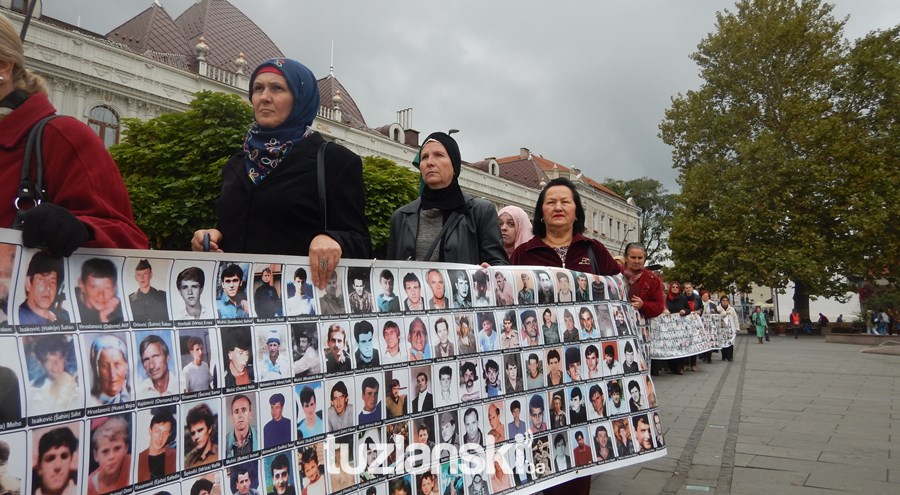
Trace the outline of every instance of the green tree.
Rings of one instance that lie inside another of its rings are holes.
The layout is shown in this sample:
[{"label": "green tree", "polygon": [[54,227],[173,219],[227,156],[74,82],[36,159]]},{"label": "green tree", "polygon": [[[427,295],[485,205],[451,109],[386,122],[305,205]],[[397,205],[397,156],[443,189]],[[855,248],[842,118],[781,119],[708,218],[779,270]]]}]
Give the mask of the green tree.
[{"label": "green tree", "polygon": [[668,259],[668,232],[674,207],[674,197],[658,180],[647,177],[642,177],[637,179],[627,180],[622,180],[606,178],[604,184],[615,192],[624,197],[631,197],[641,210],[640,217],[640,226],[638,239],[647,248],[647,264],[660,263]]},{"label": "green tree", "polygon": [[[670,237],[675,276],[688,277],[711,288],[746,287],[752,282],[779,287],[795,283],[794,303],[802,314],[808,314],[809,296],[841,296],[851,287],[846,280],[867,264],[866,257],[855,261],[842,250],[858,236],[879,234],[861,216],[873,201],[857,203],[858,191],[874,189],[888,192],[897,188],[896,169],[883,185],[882,178],[866,173],[864,163],[872,161],[852,141],[860,135],[858,115],[853,115],[843,102],[864,83],[851,83],[848,70],[848,44],[841,41],[844,21],[832,17],[832,6],[816,0],[739,0],[734,11],[717,12],[716,30],[701,41],[691,58],[698,64],[703,82],[699,89],[675,96],[660,127],[662,140],[673,147],[673,160],[682,190],[677,199]],[[897,152],[896,134],[884,146]],[[877,107],[884,102],[867,100]],[[853,183],[852,191],[841,189]],[[896,93],[896,81],[889,89]]]},{"label": "green tree", "polygon": [[119,166],[129,192],[137,223],[148,236],[154,249],[188,250],[191,237],[195,229],[216,225],[214,203],[220,192],[222,167],[231,155],[241,148],[245,134],[252,120],[252,109],[245,99],[235,95],[203,91],[196,94],[187,111],[170,113],[145,121],[134,119],[122,119],[127,128],[124,140],[109,150]]},{"label": "green tree", "polygon": [[373,246],[373,255],[377,258],[384,258],[386,252],[390,226],[390,219],[395,209],[415,199],[418,195],[418,188],[420,175],[385,158],[368,156],[363,158],[363,178],[366,190],[365,213],[369,223],[369,229]]}]

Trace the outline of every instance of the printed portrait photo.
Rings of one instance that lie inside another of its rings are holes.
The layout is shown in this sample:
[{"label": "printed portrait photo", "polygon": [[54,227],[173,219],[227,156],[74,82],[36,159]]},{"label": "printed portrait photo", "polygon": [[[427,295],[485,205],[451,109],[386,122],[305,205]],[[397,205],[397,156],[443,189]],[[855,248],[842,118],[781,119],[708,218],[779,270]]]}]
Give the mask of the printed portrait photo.
[{"label": "printed portrait photo", "polygon": [[177,405],[167,405],[136,411],[137,419],[135,439],[135,448],[138,452],[136,467],[136,484],[164,478],[177,472],[178,458],[178,449],[177,436],[179,431],[177,420],[178,416]]},{"label": "printed portrait photo", "polygon": [[487,435],[491,437],[494,444],[499,444],[508,440],[507,433],[506,407],[503,399],[484,404],[484,409],[486,418],[486,422],[485,426]]},{"label": "printed portrait photo", "polygon": [[451,305],[451,309],[470,309],[473,307],[471,285],[469,274],[466,270],[448,270],[448,283],[450,284],[452,296]]},{"label": "printed portrait photo", "polygon": [[654,437],[651,425],[651,421],[647,413],[630,418],[634,433],[634,443],[635,453],[649,452],[655,449],[654,441]]},{"label": "printed portrait photo", "polygon": [[180,295],[172,298],[172,310],[173,320],[181,321],[190,320],[211,320],[216,318],[213,306],[213,300],[216,293],[216,286],[214,274],[215,262],[209,261],[187,260],[177,260],[173,263],[172,272],[171,293]]},{"label": "printed portrait photo", "polygon": [[384,420],[382,395],[384,387],[383,380],[383,376],[381,372],[362,375],[357,373],[355,383],[355,392],[359,398],[358,402],[359,408],[357,425],[361,426],[373,423],[377,423]]},{"label": "printed portrait photo", "polygon": [[[476,313],[477,323],[477,329],[476,338],[479,352],[490,352],[500,350],[500,340],[495,316],[493,312],[486,311]],[[503,311],[500,314],[501,322],[503,317]]]},{"label": "printed portrait photo", "polygon": [[592,442],[594,449],[594,454],[597,461],[607,461],[614,460],[617,456],[614,447],[615,442],[613,439],[611,422],[606,421],[605,422],[592,424],[589,431],[592,431]]},{"label": "printed portrait photo", "polygon": [[218,365],[220,353],[217,340],[211,337],[209,329],[200,328],[178,330],[180,354],[181,384],[183,393],[203,392],[219,388],[221,372]]},{"label": "printed portrait photo", "polygon": [[558,307],[559,314],[559,318],[563,323],[561,327],[561,337],[563,343],[574,343],[579,341],[580,337],[580,331],[578,327],[576,327],[576,317],[577,309],[570,307]]},{"label": "printed portrait photo", "polygon": [[537,304],[551,304],[556,302],[556,295],[553,280],[553,276],[549,270],[535,270],[535,274],[537,281],[537,285],[536,289],[537,295]]},{"label": "printed portrait photo", "polygon": [[225,470],[225,478],[228,482],[231,495],[253,495],[259,493],[261,480],[258,461],[253,460],[230,466]]},{"label": "printed portrait photo", "polygon": [[403,298],[402,308],[405,312],[425,310],[425,292],[423,288],[422,277],[422,272],[419,270],[400,270],[399,274],[402,276],[401,283]]},{"label": "printed portrait photo", "polygon": [[217,315],[218,319],[245,319],[251,316],[250,303],[247,294],[248,280],[250,275],[251,263],[218,262],[216,270],[216,291],[215,295]]},{"label": "printed portrait photo", "polygon": [[582,424],[587,422],[587,399],[585,391],[586,389],[582,384],[568,388],[566,391],[568,402],[568,417],[570,425]]},{"label": "printed portrait photo", "polygon": [[108,324],[121,324],[125,321],[123,306],[123,295],[120,285],[119,271],[125,259],[118,257],[91,257],[79,255],[73,255],[69,260],[71,272],[78,275],[77,280],[73,281],[75,299],[80,323],[89,325]]},{"label": "printed portrait photo", "polygon": [[347,270],[348,297],[350,313],[355,314],[370,314],[375,312],[372,287],[370,283],[371,273],[371,269],[367,267],[349,267]]},{"label": "printed portrait photo", "polygon": [[605,303],[596,304],[597,319],[597,323],[602,337],[614,337],[617,333],[612,318],[609,305]]},{"label": "printed portrait photo", "polygon": [[316,288],[316,293],[319,294],[319,304],[320,314],[325,315],[342,315],[347,313],[347,306],[345,302],[345,295],[344,284],[346,268],[338,266],[335,270],[327,282],[324,291]]},{"label": "printed portrait photo", "polygon": [[532,462],[531,455],[531,450],[525,441],[517,442],[508,452],[509,462],[511,470],[511,476],[515,486],[521,486],[534,481],[534,475],[530,467]]},{"label": "printed portrait photo", "polygon": [[82,428],[84,423],[79,421],[63,424],[58,424],[30,431],[32,478],[31,488],[36,493],[81,493],[82,482],[80,477],[82,458],[81,449],[91,447],[82,445]]},{"label": "printed portrait photo", "polygon": [[565,431],[551,434],[553,458],[552,462],[554,468],[557,473],[561,473],[574,468],[574,464],[571,453],[571,449],[569,444],[569,440]]},{"label": "printed portrait photo", "polygon": [[410,402],[409,372],[405,369],[385,371],[384,376],[385,383],[384,402],[386,419],[398,418],[407,414],[410,412],[409,404]]},{"label": "printed portrait photo", "polygon": [[71,299],[68,295],[67,288],[67,269],[63,258],[50,256],[47,252],[27,250],[23,253],[26,259],[31,252],[25,272],[19,276],[19,283],[16,291],[15,308],[15,323],[21,326],[64,325],[72,322],[72,312]]},{"label": "printed portrait photo", "polygon": [[296,421],[297,440],[306,440],[325,433],[324,414],[324,408],[331,402],[326,400],[322,381],[314,381],[295,385],[293,389],[294,409]]},{"label": "printed portrait photo", "polygon": [[354,341],[356,350],[354,356],[356,365],[356,369],[361,370],[380,367],[381,363],[380,339],[379,334],[382,332],[376,332],[375,327],[370,320],[357,320],[349,322],[353,332],[352,336]]},{"label": "printed portrait photo", "polygon": [[125,291],[128,295],[127,297],[130,319],[135,322],[159,323],[171,320],[168,300],[167,287],[174,260],[137,258],[127,258],[122,269]]},{"label": "printed portrait photo", "polygon": [[601,367],[604,377],[615,377],[620,375],[623,373],[622,366],[619,359],[619,352],[617,344],[614,340],[607,342],[603,342],[601,346],[602,351],[600,369]]},{"label": "printed portrait photo", "polygon": [[399,313],[401,309],[399,291],[397,270],[385,268],[377,271],[371,271],[373,292],[378,293],[375,297],[376,311],[383,313]]},{"label": "printed portrait photo", "polygon": [[480,399],[482,396],[482,387],[479,379],[480,375],[480,368],[478,360],[462,360],[458,362],[459,364],[458,384],[459,392],[459,402],[465,402]]},{"label": "printed portrait photo", "polygon": [[547,386],[557,386],[564,383],[564,377],[562,359],[561,348],[547,348],[544,352],[546,353],[545,358],[545,362],[547,366],[546,383]]},{"label": "printed portrait photo", "polygon": [[512,271],[506,270],[492,269],[490,272],[493,285],[494,302],[496,306],[511,306],[515,304],[516,300],[514,292],[514,277]]},{"label": "printed portrait photo", "polygon": [[475,318],[473,313],[454,313],[453,320],[455,324],[457,348],[457,355],[465,355],[474,353],[478,350],[476,344],[477,338],[476,333]]},{"label": "printed portrait photo", "polygon": [[[530,347],[542,344],[542,332],[540,330],[540,326],[538,313],[533,309],[526,309],[518,313],[518,320],[520,323],[520,342],[522,347]],[[553,328],[552,331],[557,332],[557,328]],[[548,312],[551,316],[553,312]],[[548,329],[548,333],[552,329]]]},{"label": "printed portrait photo", "polygon": [[450,299],[451,299],[445,272],[435,268],[425,271],[425,279],[427,307],[430,310],[434,310],[451,309]]},{"label": "printed portrait photo", "polygon": [[493,306],[493,285],[490,273],[487,269],[474,270],[471,274],[472,278],[474,299],[472,304],[476,307],[486,307]]},{"label": "printed portrait photo", "polygon": [[94,418],[88,423],[90,430],[90,455],[88,460],[87,491],[89,495],[101,495],[115,491],[132,484],[132,429],[133,413],[128,413]]},{"label": "printed portrait photo", "polygon": [[431,412],[434,407],[434,400],[432,380],[432,369],[429,365],[409,367],[409,372],[410,380],[413,385],[410,398],[411,402],[410,413]]},{"label": "printed portrait photo", "polygon": [[555,472],[552,466],[551,459],[551,442],[549,434],[531,439],[531,455],[534,468],[534,477],[538,480]]},{"label": "printed portrait photo", "polygon": [[590,290],[591,288],[590,282],[588,274],[581,272],[573,272],[571,273],[575,281],[575,302],[587,302],[592,301]]},{"label": "printed portrait photo", "polygon": [[282,269],[283,265],[275,263],[255,263],[253,267],[253,275],[252,288],[254,315],[259,318],[273,318],[285,316],[281,294],[283,278]]},{"label": "printed portrait photo", "polygon": [[184,403],[180,406],[183,417],[181,422],[184,430],[182,443],[184,451],[183,469],[190,469],[219,461],[224,455],[220,457],[219,449],[220,427],[219,423],[221,400],[217,397],[211,400]]},{"label": "printed portrait photo", "polygon": [[581,372],[584,379],[591,380],[595,380],[603,377],[603,373],[600,367],[600,350],[601,343],[591,343],[582,346],[584,358],[582,364],[583,364]]},{"label": "printed portrait photo", "polygon": [[225,431],[225,459],[233,458],[256,452],[260,447],[259,429],[257,423],[258,398],[256,391],[249,391],[223,397],[223,406],[226,410]]},{"label": "printed portrait photo", "polygon": [[560,270],[554,269],[551,273],[556,286],[556,300],[560,303],[571,303],[575,301],[574,283],[571,276],[571,272],[567,270]]},{"label": "printed portrait photo", "polygon": [[516,298],[519,305],[534,305],[537,301],[536,296],[534,272],[522,270],[515,270],[513,274],[515,285],[514,289],[516,293]]},{"label": "printed portrait photo", "polygon": [[259,391],[259,422],[262,426],[262,450],[287,444],[293,441],[295,428],[294,417],[294,396],[292,387],[280,387]]},{"label": "printed portrait photo", "polygon": [[285,265],[285,312],[286,316],[303,316],[316,315],[318,305],[314,290],[307,272],[307,268],[297,265]]},{"label": "printed portrait photo", "polygon": [[433,347],[433,357],[438,358],[452,357],[456,355],[456,333],[454,327],[452,315],[431,316],[430,323],[430,337]]},{"label": "printed portrait photo", "polygon": [[582,380],[581,371],[581,347],[577,345],[571,345],[564,348],[565,383],[576,382]]},{"label": "printed portrait photo", "polygon": [[355,352],[351,346],[351,336],[348,331],[349,325],[349,321],[333,321],[331,322],[320,322],[321,327],[324,329],[324,336],[326,336],[326,344],[324,348],[326,373],[333,373],[348,372],[353,369],[352,352]]},{"label": "printed portrait photo", "polygon": [[566,393],[565,389],[548,390],[549,416],[551,429],[557,429],[565,427],[569,425],[567,406]]},{"label": "printed portrait photo", "polygon": [[252,331],[250,326],[220,327],[221,342],[223,354],[222,358],[224,373],[224,388],[230,388],[251,384],[257,381],[254,364]]},{"label": "printed portrait photo", "polygon": [[[28,416],[37,416],[83,408],[85,405],[84,388],[81,382],[80,355],[76,347],[75,335],[70,334],[25,335],[21,339],[28,382],[26,393],[28,400],[23,402]],[[15,341],[10,338],[6,342]],[[14,368],[5,367],[10,371]]]},{"label": "printed portrait photo", "polygon": [[505,311],[497,311],[495,320],[500,322],[499,334],[498,338],[499,342],[499,349],[505,350],[513,348],[517,348],[522,345],[519,330],[519,319],[515,310],[510,309]]},{"label": "printed portrait photo", "polygon": [[135,331],[133,334],[137,348],[137,357],[140,361],[141,366],[135,366],[136,394],[136,399],[147,399],[180,394],[182,389],[179,383],[179,374],[176,367],[176,357],[172,351],[176,350],[173,339],[173,332],[164,330],[150,330],[146,331]]},{"label": "printed portrait photo", "polygon": [[408,352],[406,340],[406,333],[399,328],[404,324],[402,318],[389,318],[387,319],[379,319],[377,328],[380,328],[380,346],[382,364],[395,364],[408,362]]},{"label": "printed portrait photo", "polygon": [[622,380],[618,379],[614,379],[607,382],[607,413],[609,417],[628,413],[630,409],[623,390],[622,384]]},{"label": "printed portrait photo", "polygon": [[256,340],[255,350],[256,356],[257,381],[262,382],[286,379],[291,378],[294,374],[292,369],[290,341],[287,325],[257,325],[255,328]]},{"label": "printed portrait photo", "polygon": [[407,337],[409,353],[409,362],[432,359],[431,345],[429,343],[429,333],[426,322],[428,317],[420,317],[407,317],[405,320],[407,327]]},{"label": "printed portrait photo", "polygon": [[569,429],[569,443],[572,447],[572,458],[575,462],[575,467],[586,466],[594,461],[594,455],[590,443],[590,438],[585,427]]},{"label": "printed portrait photo", "polygon": [[[449,406],[458,403],[458,381],[456,377],[457,372],[456,363],[449,362],[436,364],[432,368],[432,375],[437,377],[434,394],[434,405],[437,407]],[[418,378],[415,383],[418,385]]]},{"label": "printed portrait photo", "polygon": [[589,385],[587,389],[587,399],[589,403],[588,412],[588,420],[603,419],[607,417],[606,406],[607,402],[606,398],[607,388],[607,384],[601,381]]},{"label": "printed portrait photo", "polygon": [[297,459],[299,478],[298,484],[300,492],[305,495],[325,495],[330,492],[326,491],[325,470],[326,463],[325,458],[324,443],[320,442],[298,448]]},{"label": "printed portrait photo", "polygon": [[635,447],[632,441],[632,437],[633,437],[629,418],[625,418],[617,419],[612,421],[612,427],[614,432],[614,436],[617,455],[620,457],[631,455],[635,453]]},{"label": "printed portrait photo", "polygon": [[355,426],[357,421],[356,410],[354,406],[359,396],[355,391],[355,384],[352,375],[342,379],[328,380],[325,383],[325,391],[328,395],[330,399],[330,405],[326,411],[326,418],[327,432],[334,432]]},{"label": "printed portrait photo", "polygon": [[481,409],[481,405],[473,405],[460,409],[463,420],[462,425],[462,443],[479,445],[485,447],[484,426],[484,416]]},{"label": "printed portrait photo", "polygon": [[501,369],[502,357],[498,354],[483,357],[481,361],[482,377],[481,375],[484,391],[484,397],[489,398],[496,397],[504,394],[503,380],[500,368]]},{"label": "printed portrait photo", "polygon": [[390,444],[387,462],[388,467],[395,467],[403,463],[405,450],[406,446],[410,445],[411,440],[410,435],[410,422],[405,420],[385,425],[385,441]]},{"label": "printed portrait photo", "polygon": [[80,337],[83,348],[83,355],[87,364],[86,369],[90,391],[86,401],[88,407],[123,403],[133,401],[134,397],[132,389],[132,365],[129,361],[131,355],[129,334],[125,332],[113,332],[111,333],[82,333]]},{"label": "printed portrait photo", "polygon": [[543,361],[543,353],[539,350],[533,350],[522,353],[525,360],[525,367],[524,382],[526,390],[533,390],[543,388],[545,383],[544,378],[545,369]]},{"label": "printed portrait photo", "polygon": [[286,451],[273,454],[262,458],[262,462],[265,484],[262,488],[263,493],[270,495],[297,495],[295,474],[294,473],[293,451]]},{"label": "printed portrait photo", "polygon": [[303,323],[294,323],[290,324],[291,340],[292,371],[295,378],[302,378],[321,374],[324,369],[321,356],[318,327],[318,323],[314,322],[305,322]]},{"label": "printed portrait photo", "polygon": [[523,368],[521,358],[521,354],[517,353],[504,354],[500,361],[502,378],[504,386],[505,393],[510,394],[524,392],[525,389],[523,375]]},{"label": "printed portrait photo", "polygon": [[363,453],[365,465],[359,475],[359,482],[363,484],[373,481],[381,477],[380,469],[386,467],[383,463],[378,461],[379,451],[379,446],[383,444],[381,428],[377,427],[361,431],[357,435],[357,446]]}]

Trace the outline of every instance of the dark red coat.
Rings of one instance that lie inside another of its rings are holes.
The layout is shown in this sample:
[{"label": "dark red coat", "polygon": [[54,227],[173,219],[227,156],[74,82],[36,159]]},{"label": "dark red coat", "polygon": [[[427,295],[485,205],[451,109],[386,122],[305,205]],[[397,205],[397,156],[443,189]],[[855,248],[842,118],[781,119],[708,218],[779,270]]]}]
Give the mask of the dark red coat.
[{"label": "dark red coat", "polygon": [[652,318],[662,314],[665,309],[665,298],[662,281],[655,273],[643,267],[640,276],[634,284],[630,286],[630,296],[639,296],[644,303],[639,311],[645,318]]},{"label": "dark red coat", "polygon": [[[147,238],[134,222],[130,200],[118,167],[96,134],[88,126],[74,118],[65,117],[52,120],[45,128],[43,138],[44,187],[51,203],[66,208],[92,230],[92,240],[87,243],[87,247],[145,249],[149,246]],[[10,114],[0,120],[0,227],[9,228],[16,214],[13,204],[19,182],[26,139],[29,131],[37,121],[56,112],[45,93],[35,93]]]},{"label": "dark red coat", "polygon": [[[572,270],[599,275],[615,275],[620,273],[620,268],[604,246],[599,241],[588,238],[581,234],[574,234],[563,265],[555,250],[547,245],[537,236],[516,248],[510,260],[510,265],[529,265],[553,267],[560,267]],[[588,253],[589,249],[593,250],[597,265],[596,273],[592,266]]]}]

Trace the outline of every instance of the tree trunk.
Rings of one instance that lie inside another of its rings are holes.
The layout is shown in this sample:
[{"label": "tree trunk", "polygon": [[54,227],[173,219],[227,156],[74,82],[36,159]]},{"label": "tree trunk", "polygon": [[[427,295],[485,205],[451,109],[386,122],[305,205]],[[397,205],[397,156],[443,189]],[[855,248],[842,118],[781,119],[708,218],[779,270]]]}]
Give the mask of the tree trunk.
[{"label": "tree trunk", "polygon": [[805,283],[801,281],[795,280],[793,282],[795,286],[793,296],[794,306],[798,311],[801,317],[801,319],[810,317],[809,308],[810,300],[808,290]]}]

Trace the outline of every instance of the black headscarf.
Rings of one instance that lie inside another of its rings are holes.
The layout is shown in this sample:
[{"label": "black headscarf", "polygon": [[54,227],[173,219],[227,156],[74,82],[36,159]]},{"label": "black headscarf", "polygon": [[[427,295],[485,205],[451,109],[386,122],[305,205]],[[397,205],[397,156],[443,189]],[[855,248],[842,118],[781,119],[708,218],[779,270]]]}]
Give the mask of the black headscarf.
[{"label": "black headscarf", "polygon": [[424,140],[419,152],[413,161],[413,165],[419,168],[422,148],[431,140],[441,143],[445,148],[452,163],[454,175],[450,184],[442,189],[432,189],[423,183],[421,194],[421,209],[439,209],[447,213],[451,211],[463,211],[465,207],[465,200],[457,179],[461,171],[461,159],[458,144],[451,136],[443,132],[433,132]]}]

